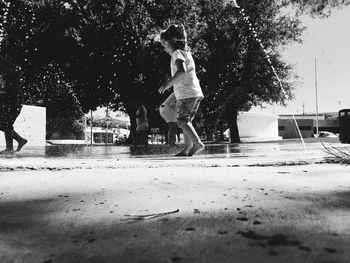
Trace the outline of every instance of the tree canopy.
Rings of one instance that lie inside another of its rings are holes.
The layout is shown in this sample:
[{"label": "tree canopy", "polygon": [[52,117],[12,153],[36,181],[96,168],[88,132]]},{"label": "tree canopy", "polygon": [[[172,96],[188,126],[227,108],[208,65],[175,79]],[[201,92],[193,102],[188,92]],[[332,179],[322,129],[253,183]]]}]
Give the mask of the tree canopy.
[{"label": "tree canopy", "polygon": [[345,6],[350,5],[350,0],[331,0],[333,1],[325,0],[312,0],[314,1],[306,0],[282,0],[283,4],[287,6],[290,5],[294,6],[298,10],[299,14],[309,14],[313,16],[317,16],[326,17],[330,15],[334,9],[339,9],[344,7]]},{"label": "tree canopy", "polygon": [[[291,65],[282,59],[281,52],[283,47],[293,42],[301,42],[300,35],[304,29],[298,15],[305,13],[326,17],[332,9],[348,5],[350,1],[328,1],[276,0],[265,3],[258,0],[239,2],[240,10],[229,5],[225,7],[222,0],[187,0],[183,1],[137,0],[98,1],[88,0],[48,0],[34,1],[14,0],[1,2],[0,15],[3,19],[1,24],[3,35],[1,40],[0,53],[23,68],[25,79],[25,91],[28,103],[47,106],[52,118],[57,117],[59,112],[72,112],[73,118],[78,118],[82,113],[107,104],[127,112],[131,118],[132,126],[135,126],[135,96],[141,97],[151,116],[151,125],[158,125],[160,120],[157,108],[165,97],[157,94],[158,87],[169,75],[169,58],[156,39],[157,34],[168,25],[173,22],[183,23],[188,31],[189,43],[197,65],[198,74],[206,97],[202,104],[200,116],[204,125],[212,129],[220,122],[227,121],[232,129],[236,129],[234,121],[239,110],[247,110],[254,105],[273,102],[284,103],[293,97],[293,90],[295,77]],[[295,8],[297,13],[287,13],[285,8]],[[240,141],[236,133],[232,140]]]}]

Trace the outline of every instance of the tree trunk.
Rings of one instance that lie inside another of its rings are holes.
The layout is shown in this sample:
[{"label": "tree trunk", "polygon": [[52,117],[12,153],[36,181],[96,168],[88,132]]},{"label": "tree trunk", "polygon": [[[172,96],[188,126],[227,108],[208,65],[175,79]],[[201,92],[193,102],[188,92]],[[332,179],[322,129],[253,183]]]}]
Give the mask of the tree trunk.
[{"label": "tree trunk", "polygon": [[236,109],[227,109],[226,112],[226,117],[227,121],[230,131],[230,142],[233,143],[241,143],[237,122],[238,112]]},{"label": "tree trunk", "polygon": [[130,133],[128,138],[126,142],[128,144],[134,144],[137,142],[135,141],[136,135],[136,112],[134,108],[135,107],[127,106],[126,109],[129,116],[131,126],[130,129]]},{"label": "tree trunk", "polygon": [[210,126],[205,125],[206,140],[209,141],[214,141],[214,135],[213,126],[210,125]]}]

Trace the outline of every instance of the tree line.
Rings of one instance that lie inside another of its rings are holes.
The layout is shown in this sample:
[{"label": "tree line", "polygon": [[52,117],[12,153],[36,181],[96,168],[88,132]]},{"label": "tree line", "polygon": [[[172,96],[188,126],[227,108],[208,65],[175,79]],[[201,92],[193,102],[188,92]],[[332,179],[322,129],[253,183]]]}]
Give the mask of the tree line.
[{"label": "tree line", "polygon": [[159,32],[172,22],[183,23],[188,33],[189,45],[197,64],[198,75],[206,98],[203,102],[196,123],[203,127],[202,131],[208,139],[212,139],[214,131],[226,125],[231,129],[231,142],[239,142],[237,123],[238,112],[265,103],[277,103],[284,104],[292,98],[296,79],[292,66],[281,58],[283,47],[295,42],[301,42],[301,35],[304,29],[299,15],[307,13],[313,16],[329,16],[332,9],[348,5],[350,0],[325,1],[283,0],[261,1],[255,0],[238,2],[245,12],[224,4],[225,0],[185,0],[181,1],[141,0],[94,1],[90,0],[12,0],[0,2],[3,34],[1,39],[0,54],[22,67],[24,74],[24,91],[26,103],[47,107],[49,130],[65,130],[85,113],[99,106],[109,105],[114,109],[123,110],[130,116],[131,126],[135,130],[135,95],[143,98],[150,115],[151,126],[158,126],[161,121],[157,110],[160,103],[166,98],[157,93],[158,87],[169,75],[169,57],[163,50],[157,38]]}]

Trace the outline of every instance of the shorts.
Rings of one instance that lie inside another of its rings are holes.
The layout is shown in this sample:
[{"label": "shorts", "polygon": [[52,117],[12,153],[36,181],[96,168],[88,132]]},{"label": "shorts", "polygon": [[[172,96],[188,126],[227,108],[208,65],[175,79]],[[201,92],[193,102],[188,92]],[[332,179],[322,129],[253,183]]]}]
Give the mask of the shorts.
[{"label": "shorts", "polygon": [[195,98],[190,98],[182,99],[178,100],[176,106],[176,119],[179,126],[181,126],[187,124],[188,122],[192,122],[198,110],[200,103],[203,98],[201,97],[193,97]]},{"label": "shorts", "polygon": [[175,112],[176,104],[176,98],[173,92],[162,104],[159,109],[160,114],[163,119],[164,119],[166,123],[175,122],[176,122],[176,116]]}]

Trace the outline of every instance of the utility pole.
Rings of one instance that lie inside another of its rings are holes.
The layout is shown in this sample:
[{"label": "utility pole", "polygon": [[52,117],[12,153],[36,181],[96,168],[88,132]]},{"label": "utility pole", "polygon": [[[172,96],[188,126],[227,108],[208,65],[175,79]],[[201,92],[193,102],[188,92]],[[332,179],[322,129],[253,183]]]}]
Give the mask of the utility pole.
[{"label": "utility pole", "polygon": [[88,115],[84,114],[84,136],[86,147],[88,144],[88,139],[87,141],[88,136],[87,138],[88,134],[87,136],[88,133],[87,128],[88,128],[87,123],[87,116]]},{"label": "utility pole", "polygon": [[319,133],[318,116],[318,91],[317,74],[317,58],[315,58],[315,82],[316,98],[316,137],[318,137]]},{"label": "utility pole", "polygon": [[105,144],[107,147],[108,143],[108,123],[109,121],[108,116],[109,108],[109,104],[107,104],[106,111],[106,116],[105,120],[106,126],[106,133],[105,137],[106,135],[105,141],[106,139]]},{"label": "utility pole", "polygon": [[93,113],[91,109],[91,120],[90,127],[91,125],[90,133],[91,131],[90,142],[90,146],[94,145],[93,144]]},{"label": "utility pole", "polygon": [[303,111],[303,115],[305,115],[305,101],[302,102]]}]

